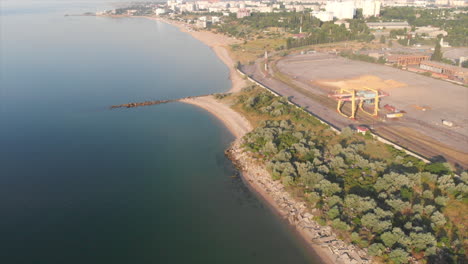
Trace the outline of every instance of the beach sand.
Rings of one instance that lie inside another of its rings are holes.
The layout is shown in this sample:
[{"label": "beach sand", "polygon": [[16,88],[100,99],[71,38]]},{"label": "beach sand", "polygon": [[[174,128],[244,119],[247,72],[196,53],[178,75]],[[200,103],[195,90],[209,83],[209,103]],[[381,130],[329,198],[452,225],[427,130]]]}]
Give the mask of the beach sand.
[{"label": "beach sand", "polygon": [[212,96],[204,96],[200,97],[185,99],[181,100],[181,102],[190,104],[195,105],[206,110],[215,116],[223,122],[223,123],[236,138],[239,139],[252,130],[252,127],[248,120],[244,118],[244,117],[227,105],[218,101]]}]

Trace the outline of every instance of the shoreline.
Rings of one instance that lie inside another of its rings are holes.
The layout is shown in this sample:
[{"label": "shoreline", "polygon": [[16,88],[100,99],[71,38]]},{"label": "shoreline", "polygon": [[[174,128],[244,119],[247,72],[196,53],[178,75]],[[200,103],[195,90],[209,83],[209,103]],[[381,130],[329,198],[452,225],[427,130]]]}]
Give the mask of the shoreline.
[{"label": "shoreline", "polygon": [[242,137],[253,129],[249,121],[239,114],[233,110],[227,105],[218,101],[212,96],[205,96],[201,97],[191,98],[180,100],[180,102],[193,105],[201,108],[207,111],[213,115],[221,121],[235,137],[236,141],[242,138]]},{"label": "shoreline", "polygon": [[246,86],[246,82],[237,72],[235,66],[236,62],[230,57],[228,51],[225,47],[231,44],[239,43],[239,41],[234,38],[228,37],[227,36],[206,31],[195,31],[190,28],[185,24],[181,22],[166,19],[157,17],[149,17],[146,16],[142,17],[150,20],[162,22],[176,27],[182,32],[186,33],[190,35],[194,38],[198,40],[212,49],[218,58],[228,67],[229,73],[229,78],[231,82],[231,88],[226,92],[230,93],[239,91]]},{"label": "shoreline", "polygon": [[[195,98],[184,99],[180,102],[199,107],[209,112],[221,121],[236,138],[225,152],[228,157],[240,172],[241,178],[248,188],[255,192],[275,213],[288,222],[290,226],[297,234],[299,239],[305,244],[311,255],[317,258],[322,264],[349,263],[371,263],[366,251],[357,248],[344,242],[336,237],[329,226],[321,226],[313,220],[313,215],[307,211],[304,203],[298,202],[287,193],[283,185],[272,179],[264,164],[260,164],[241,149],[243,136],[253,129],[249,121],[239,113],[233,110],[229,105],[220,102],[212,96],[205,96]],[[205,31],[192,31],[183,23],[156,17],[143,17],[151,20],[163,22],[177,27],[182,32],[187,33],[211,48],[219,58],[229,69],[229,78],[232,84],[228,94],[240,91],[247,83],[236,71],[235,64],[224,46],[235,43],[235,40],[226,36]]]}]

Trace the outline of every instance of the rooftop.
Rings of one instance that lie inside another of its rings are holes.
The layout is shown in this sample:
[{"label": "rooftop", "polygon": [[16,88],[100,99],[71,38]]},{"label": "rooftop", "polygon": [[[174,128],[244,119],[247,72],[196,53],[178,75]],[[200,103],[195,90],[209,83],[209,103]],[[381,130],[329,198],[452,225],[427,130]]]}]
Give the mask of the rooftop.
[{"label": "rooftop", "polygon": [[431,61],[424,61],[420,63],[422,64],[434,67],[442,68],[450,70],[457,72],[461,72],[465,74],[468,74],[468,69],[466,68],[459,67],[443,63]]}]

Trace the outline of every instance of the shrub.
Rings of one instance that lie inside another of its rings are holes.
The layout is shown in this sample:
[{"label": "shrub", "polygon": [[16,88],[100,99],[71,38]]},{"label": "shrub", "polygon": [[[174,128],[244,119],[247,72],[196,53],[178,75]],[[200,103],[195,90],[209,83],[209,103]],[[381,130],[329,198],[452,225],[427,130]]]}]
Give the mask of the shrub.
[{"label": "shrub", "polygon": [[409,254],[404,250],[400,248],[399,248],[397,249],[396,249],[391,252],[390,251],[389,258],[396,264],[401,264],[408,263],[409,259],[408,261]]},{"label": "shrub", "polygon": [[385,251],[385,246],[380,243],[374,243],[369,246],[368,251],[369,255],[374,256],[382,256]]},{"label": "shrub", "polygon": [[334,219],[332,222],[332,227],[339,230],[345,231],[349,229],[349,226],[344,222],[339,219]]}]

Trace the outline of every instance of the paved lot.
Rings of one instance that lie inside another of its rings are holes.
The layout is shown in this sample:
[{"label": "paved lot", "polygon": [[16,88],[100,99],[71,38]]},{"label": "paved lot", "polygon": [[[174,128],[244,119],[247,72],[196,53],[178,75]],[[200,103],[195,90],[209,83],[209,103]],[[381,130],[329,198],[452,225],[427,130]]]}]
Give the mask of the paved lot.
[{"label": "paved lot", "polygon": [[[276,63],[279,71],[291,77],[291,81],[296,87],[295,89],[284,83],[264,74],[260,69],[261,61],[255,65],[245,66],[244,71],[252,76],[258,81],[285,96],[292,96],[292,101],[307,108],[311,112],[337,127],[342,128],[349,125],[366,124],[373,126],[376,132],[429,158],[440,156],[454,163],[468,168],[468,88],[386,66],[350,60],[327,54],[309,54],[289,56]],[[319,80],[339,80],[359,77],[363,75],[375,75],[384,80],[390,79],[407,84],[403,87],[386,89],[390,96],[383,99],[381,105],[390,104],[406,111],[407,115],[399,120],[382,122],[364,115],[358,115],[358,121],[352,121],[336,113],[334,108],[336,103],[326,96],[332,89],[312,84]],[[451,128],[443,126],[441,122],[444,118],[455,123],[455,127]],[[431,107],[425,111],[414,108],[415,105]]]}]

